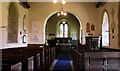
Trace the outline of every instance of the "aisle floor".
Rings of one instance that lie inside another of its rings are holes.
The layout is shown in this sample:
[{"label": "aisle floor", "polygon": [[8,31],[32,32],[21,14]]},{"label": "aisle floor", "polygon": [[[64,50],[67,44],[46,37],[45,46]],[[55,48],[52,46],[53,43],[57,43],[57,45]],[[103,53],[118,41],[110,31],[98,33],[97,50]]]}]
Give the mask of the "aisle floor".
[{"label": "aisle floor", "polygon": [[72,60],[71,62],[69,54],[60,54],[57,59],[58,60],[55,60],[53,67],[51,71],[73,71]]}]

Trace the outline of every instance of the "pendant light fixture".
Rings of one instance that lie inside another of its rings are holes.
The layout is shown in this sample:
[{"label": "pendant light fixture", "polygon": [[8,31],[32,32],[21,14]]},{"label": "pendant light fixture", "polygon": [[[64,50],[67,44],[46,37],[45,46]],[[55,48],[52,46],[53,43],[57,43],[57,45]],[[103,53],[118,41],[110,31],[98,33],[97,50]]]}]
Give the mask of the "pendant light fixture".
[{"label": "pendant light fixture", "polygon": [[57,0],[53,0],[53,3],[57,3]]},{"label": "pendant light fixture", "polygon": [[[57,12],[57,16],[62,16],[60,15],[66,16],[68,14],[64,11],[63,6],[63,5],[67,3],[66,2],[65,0],[62,0],[61,5],[61,7],[58,13]],[[57,0],[53,0],[54,3],[57,3]]]},{"label": "pendant light fixture", "polygon": [[[66,1],[64,0],[61,1],[62,4],[66,4]],[[57,3],[58,1],[57,0],[53,0],[53,3]]]},{"label": "pendant light fixture", "polygon": [[66,1],[64,0],[62,0],[62,4],[66,4]]}]

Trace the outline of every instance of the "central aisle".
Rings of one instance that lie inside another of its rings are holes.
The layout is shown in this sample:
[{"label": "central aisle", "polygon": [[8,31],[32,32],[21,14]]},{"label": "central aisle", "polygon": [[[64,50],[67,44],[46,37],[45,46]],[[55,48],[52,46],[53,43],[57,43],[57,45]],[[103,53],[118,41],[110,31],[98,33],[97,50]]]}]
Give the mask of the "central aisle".
[{"label": "central aisle", "polygon": [[58,58],[59,59],[57,59],[52,71],[72,71],[72,67],[71,64],[72,66],[69,54],[60,54]]}]

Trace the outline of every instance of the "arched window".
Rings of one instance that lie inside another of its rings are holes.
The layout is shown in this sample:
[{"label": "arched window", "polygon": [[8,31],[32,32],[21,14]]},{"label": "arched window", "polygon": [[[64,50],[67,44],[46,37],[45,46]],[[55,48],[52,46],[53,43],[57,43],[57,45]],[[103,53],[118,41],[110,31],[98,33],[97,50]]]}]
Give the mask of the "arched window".
[{"label": "arched window", "polygon": [[60,25],[60,37],[68,37],[68,24],[64,21],[62,21]]},{"label": "arched window", "polygon": [[8,10],[8,39],[7,37],[8,41],[6,42],[11,43],[17,43],[18,41],[18,11],[15,4],[13,3],[11,3]]},{"label": "arched window", "polygon": [[27,26],[27,22],[26,15],[24,15],[23,20],[23,30],[26,34]]},{"label": "arched window", "polygon": [[109,46],[109,24],[108,15],[106,11],[104,11],[102,23],[102,46]]}]

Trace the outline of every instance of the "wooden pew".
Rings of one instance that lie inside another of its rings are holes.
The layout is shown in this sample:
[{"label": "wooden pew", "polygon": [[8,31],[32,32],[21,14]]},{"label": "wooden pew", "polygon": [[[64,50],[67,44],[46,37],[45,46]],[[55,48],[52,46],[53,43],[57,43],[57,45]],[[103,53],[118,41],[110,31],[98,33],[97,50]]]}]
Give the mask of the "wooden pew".
[{"label": "wooden pew", "polygon": [[6,63],[4,63],[1,65],[0,65],[2,68],[2,70],[0,71],[22,71],[22,66],[21,62],[17,63],[11,63],[13,64],[9,63],[4,64]]},{"label": "wooden pew", "polygon": [[11,71],[22,71],[22,63],[20,62],[16,64],[12,66],[11,67]]},{"label": "wooden pew", "polygon": [[[31,54],[35,54],[33,55],[34,57],[34,70],[36,71],[42,69],[43,64],[42,60],[43,54],[43,48],[35,47],[31,46],[33,47],[29,47],[29,51],[32,52],[30,51],[34,52]],[[26,51],[26,50],[25,49],[25,51]]]},{"label": "wooden pew", "polygon": [[72,53],[71,51],[72,54],[71,55],[73,61],[73,65],[75,69],[75,71],[80,71],[78,70],[87,71],[120,71],[120,50],[110,49],[105,49],[103,48],[99,50],[91,50],[86,48],[86,46],[80,46],[82,47],[78,48],[78,50],[74,49],[71,49]]},{"label": "wooden pew", "polygon": [[48,71],[51,64],[50,65],[51,61],[50,62],[51,58],[50,53],[51,55],[50,50],[53,48],[47,47],[45,48],[44,49],[44,60],[43,58],[44,62],[44,67],[45,71]]},{"label": "wooden pew", "polygon": [[1,67],[2,65],[2,71],[6,70],[4,71],[8,70],[8,71],[12,70],[12,71],[17,68],[19,71],[21,71],[22,67],[22,66],[21,62],[17,61],[11,61],[8,59],[4,59],[5,56],[7,57],[7,55],[4,55],[2,54],[7,53],[9,54],[11,52],[7,51],[6,50],[8,49],[4,50],[6,49],[0,51],[2,51],[1,57],[2,56],[2,59],[0,59],[1,63],[2,61]]},{"label": "wooden pew", "polygon": [[34,63],[35,69],[36,71],[43,70],[44,70],[43,66],[44,66],[43,53],[43,49],[44,47],[41,48],[37,46],[29,46],[28,48],[32,50],[35,50],[35,53],[37,49],[39,51],[35,54],[34,59],[35,57]]},{"label": "wooden pew", "polygon": [[50,49],[50,65],[52,65],[52,64],[55,59],[55,55],[56,51],[55,53],[55,47],[54,47]]},{"label": "wooden pew", "polygon": [[120,69],[119,62],[120,64],[120,55],[119,57],[120,53],[120,52],[85,52],[85,69],[87,69],[89,71],[90,70],[91,71],[95,70],[99,71],[97,70],[102,71],[107,70],[108,71],[112,70],[119,71]]},{"label": "wooden pew", "polygon": [[2,66],[3,64],[3,68],[2,70],[4,71],[4,68],[8,68],[9,71],[12,69],[10,68],[16,68],[12,66],[15,64],[11,64],[14,62],[19,63],[20,61],[21,65],[22,70],[20,71],[32,71],[30,70],[35,71],[43,70],[41,71],[49,70],[49,68],[53,61],[55,57],[55,47],[53,50],[53,47],[44,47],[44,46],[41,48],[37,46],[31,46],[27,47],[15,48],[7,49],[3,49],[2,52],[2,59],[0,59],[3,63]]},{"label": "wooden pew", "polygon": [[10,55],[6,55],[6,56],[3,54],[4,55],[2,59],[3,64],[6,63],[14,62],[14,61],[18,62],[22,62],[22,70],[24,70],[28,71],[33,70],[33,66],[34,60],[33,56],[29,55],[28,55],[21,53],[22,54]]},{"label": "wooden pew", "polygon": [[[3,59],[1,60],[5,61],[5,59],[9,59],[9,61],[22,61],[23,64],[22,65],[25,69],[25,70],[29,69],[27,70],[31,70],[31,67],[33,70],[33,65],[32,65],[34,62],[35,61],[34,58],[35,54],[37,57],[36,53],[37,55],[37,52],[41,52],[36,50],[25,48],[21,49],[23,50],[17,51],[16,52],[12,50],[18,50],[20,49],[15,49],[11,50],[13,49],[7,51],[11,52],[9,53],[5,53],[5,51],[3,51]],[[25,67],[23,66],[27,66],[28,67]],[[28,66],[27,65],[28,62]],[[12,53],[12,51],[13,51],[13,52]],[[33,52],[32,53],[32,51],[33,51]],[[24,70],[24,69],[23,68],[23,70]]]},{"label": "wooden pew", "polygon": [[[51,66],[53,61],[55,58],[55,47],[50,47],[52,46],[47,47],[43,46],[42,47],[38,47],[38,45],[36,46],[39,51],[40,48],[43,49],[43,51],[41,55],[40,53],[40,57],[41,58],[37,57],[38,59],[37,60],[41,59],[40,60],[40,70],[45,71],[47,70],[48,71],[50,67]],[[29,46],[31,45],[28,46],[32,49],[34,45]],[[39,66],[39,62],[38,60],[38,64]],[[36,48],[35,47],[35,49],[36,49]],[[39,57],[39,54],[38,55]]]}]

